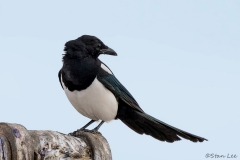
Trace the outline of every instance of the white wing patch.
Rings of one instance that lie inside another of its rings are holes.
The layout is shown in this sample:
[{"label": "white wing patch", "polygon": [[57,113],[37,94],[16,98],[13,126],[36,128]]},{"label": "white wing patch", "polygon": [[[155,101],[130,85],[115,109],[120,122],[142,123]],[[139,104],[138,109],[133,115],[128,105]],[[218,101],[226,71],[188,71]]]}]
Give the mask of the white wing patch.
[{"label": "white wing patch", "polygon": [[103,69],[110,74],[113,74],[111,71],[105,64],[101,63],[101,68]]},{"label": "white wing patch", "polygon": [[[113,120],[116,117],[118,108],[118,103],[114,95],[104,86],[95,77],[95,79],[92,83],[87,89],[79,91],[76,91],[76,90],[72,92],[67,89],[63,82],[61,77],[61,82],[65,92],[69,100],[76,110],[83,115],[91,119],[96,120],[102,120],[106,122]],[[109,69],[108,70],[112,73]],[[107,68],[105,65],[104,66]]]}]

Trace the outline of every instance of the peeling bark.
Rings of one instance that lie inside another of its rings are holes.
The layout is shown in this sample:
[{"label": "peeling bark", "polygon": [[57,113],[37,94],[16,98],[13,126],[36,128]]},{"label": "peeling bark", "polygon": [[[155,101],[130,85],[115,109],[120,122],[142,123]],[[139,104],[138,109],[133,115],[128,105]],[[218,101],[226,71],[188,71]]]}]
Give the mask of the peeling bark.
[{"label": "peeling bark", "polygon": [[26,128],[21,125],[17,124],[4,123],[0,123],[0,160],[112,160],[111,151],[108,143],[104,137],[99,133],[95,134],[89,133],[91,132],[76,131],[69,135],[68,135],[54,131],[27,130]]}]

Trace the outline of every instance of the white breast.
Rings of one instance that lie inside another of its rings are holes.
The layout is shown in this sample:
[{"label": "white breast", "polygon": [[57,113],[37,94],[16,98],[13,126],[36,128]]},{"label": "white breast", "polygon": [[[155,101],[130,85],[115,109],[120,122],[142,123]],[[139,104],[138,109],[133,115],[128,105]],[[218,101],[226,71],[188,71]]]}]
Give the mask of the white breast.
[{"label": "white breast", "polygon": [[[87,88],[84,90],[78,91],[74,91],[72,92],[68,90],[62,81],[61,82],[63,86],[65,92],[69,100],[76,110],[83,115],[91,119],[96,120],[102,120],[106,122],[113,120],[116,117],[118,108],[118,103],[114,95],[104,86],[95,78],[91,85]],[[106,70],[107,67],[103,68],[101,64],[102,68]],[[112,72],[108,70],[108,72],[110,72],[111,73]]]}]

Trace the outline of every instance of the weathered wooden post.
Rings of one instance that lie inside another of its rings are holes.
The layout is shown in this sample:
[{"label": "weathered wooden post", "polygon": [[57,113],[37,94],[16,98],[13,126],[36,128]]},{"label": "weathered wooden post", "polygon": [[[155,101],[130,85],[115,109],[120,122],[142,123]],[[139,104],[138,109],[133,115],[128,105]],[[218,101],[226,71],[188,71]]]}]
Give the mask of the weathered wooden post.
[{"label": "weathered wooden post", "polygon": [[80,131],[74,132],[70,135],[65,134],[53,131],[48,131],[28,130],[21,125],[17,124],[4,123],[0,123],[0,160],[112,160],[111,151],[108,143],[104,137],[100,134],[93,134],[88,132],[84,132]]}]

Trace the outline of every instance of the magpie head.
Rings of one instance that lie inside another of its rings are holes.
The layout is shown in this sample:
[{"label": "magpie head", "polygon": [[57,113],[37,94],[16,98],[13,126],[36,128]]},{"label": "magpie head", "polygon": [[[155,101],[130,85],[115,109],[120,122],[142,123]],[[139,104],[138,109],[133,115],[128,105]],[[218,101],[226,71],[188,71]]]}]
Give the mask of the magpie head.
[{"label": "magpie head", "polygon": [[83,35],[75,40],[68,41],[65,45],[64,51],[66,51],[66,54],[70,54],[74,56],[81,57],[90,56],[94,58],[96,58],[101,54],[106,54],[116,56],[117,54],[114,50],[104,44],[101,40],[94,36],[87,35]]}]

